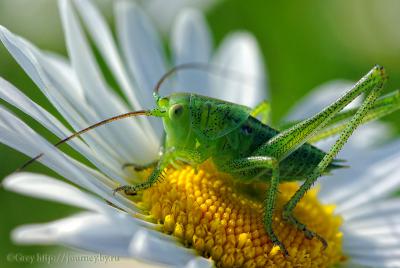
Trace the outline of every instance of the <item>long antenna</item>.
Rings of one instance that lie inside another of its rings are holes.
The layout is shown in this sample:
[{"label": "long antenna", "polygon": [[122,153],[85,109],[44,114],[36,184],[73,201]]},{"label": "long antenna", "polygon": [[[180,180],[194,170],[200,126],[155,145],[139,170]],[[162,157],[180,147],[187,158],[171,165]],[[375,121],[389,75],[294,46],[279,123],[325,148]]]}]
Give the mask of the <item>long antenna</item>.
[{"label": "long antenna", "polygon": [[[127,118],[140,115],[152,115],[151,111],[141,110],[139,111],[130,112],[123,114],[119,115],[103,120],[88,127],[77,132],[76,132],[69,136],[61,140],[54,144],[52,144],[56,147],[58,147],[62,144],[89,131],[93,129],[111,122],[126,118]],[[22,170],[40,158],[44,155],[44,153],[40,153],[40,154],[31,159],[25,163],[14,172],[17,172]]]},{"label": "long antenna", "polygon": [[155,86],[153,92],[158,95],[161,86],[165,81],[168,78],[175,73],[181,70],[185,70],[194,69],[212,73],[212,74],[216,74],[218,71],[220,76],[232,75],[234,74],[234,76],[230,78],[243,82],[244,78],[246,78],[253,81],[257,79],[257,77],[251,77],[239,71],[234,70],[227,68],[215,65],[209,63],[199,62],[190,62],[188,63],[184,63],[176,66],[172,68],[163,75],[159,80]]},{"label": "long antenna", "polygon": [[[232,70],[222,67],[217,66],[202,62],[191,62],[178,65],[172,68],[163,75],[155,85],[153,93],[158,96],[161,85],[173,74],[181,70],[195,69],[200,70],[207,72],[220,72],[220,75],[235,74],[234,78],[243,81],[243,73]],[[142,111],[138,111],[130,112],[112,117],[101,121],[92,125],[73,134],[54,144],[55,147],[59,147],[60,145],[93,129],[111,122],[130,117],[141,115],[148,115],[146,116],[157,115],[152,113],[152,111],[140,110]],[[33,163],[44,155],[44,153],[41,153],[36,156],[25,163],[19,168],[15,172],[21,171],[28,166]]]}]

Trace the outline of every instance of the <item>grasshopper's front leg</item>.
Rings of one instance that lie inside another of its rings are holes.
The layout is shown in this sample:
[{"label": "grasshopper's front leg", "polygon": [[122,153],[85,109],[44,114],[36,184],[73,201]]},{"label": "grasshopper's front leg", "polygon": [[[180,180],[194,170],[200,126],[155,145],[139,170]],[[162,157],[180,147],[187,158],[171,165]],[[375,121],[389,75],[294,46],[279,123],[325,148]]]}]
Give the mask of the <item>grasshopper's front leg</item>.
[{"label": "grasshopper's front leg", "polygon": [[280,178],[279,171],[279,162],[275,158],[264,156],[253,156],[248,158],[237,159],[229,162],[225,164],[220,167],[222,171],[226,171],[230,173],[239,173],[249,171],[255,169],[265,169],[265,171],[272,170],[272,175],[269,187],[267,191],[266,198],[264,202],[264,212],[263,221],[265,229],[267,233],[273,244],[279,246],[285,256],[288,256],[288,252],[285,246],[279,239],[275,233],[272,226],[273,221],[273,217]]},{"label": "grasshopper's front leg", "polygon": [[144,190],[149,188],[157,182],[162,175],[163,170],[165,169],[168,164],[168,162],[167,155],[164,154],[157,163],[154,168],[150,175],[145,182],[137,184],[131,185],[123,185],[118,187],[113,190],[113,194],[114,194],[123,190],[126,195],[136,195],[138,191]]},{"label": "grasshopper's front leg", "polygon": [[[137,184],[131,185],[124,185],[117,188],[113,190],[114,194],[123,190],[126,195],[136,195],[138,191],[141,191],[149,188],[156,183],[159,179],[163,177],[163,172],[165,168],[175,160],[181,160],[186,161],[193,164],[200,163],[205,161],[206,157],[197,151],[180,148],[171,147],[164,150],[162,155],[160,159],[156,162],[143,166],[138,167],[141,168],[146,168],[154,166],[154,168],[150,175],[145,182]],[[134,166],[137,168],[138,166]]]}]

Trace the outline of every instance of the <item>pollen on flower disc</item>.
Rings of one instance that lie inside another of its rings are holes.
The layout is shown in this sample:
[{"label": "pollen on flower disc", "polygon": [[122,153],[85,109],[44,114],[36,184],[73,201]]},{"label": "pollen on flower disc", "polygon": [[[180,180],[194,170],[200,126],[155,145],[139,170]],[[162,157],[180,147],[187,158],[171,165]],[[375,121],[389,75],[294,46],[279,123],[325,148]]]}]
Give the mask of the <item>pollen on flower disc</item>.
[{"label": "pollen on flower disc", "polygon": [[290,257],[285,257],[280,251],[279,247],[272,244],[265,231],[262,219],[263,217],[262,202],[265,196],[266,185],[238,185],[229,175],[220,173],[208,162],[199,167],[196,172],[194,168],[187,166],[177,170],[170,167],[166,172],[165,179],[149,189],[143,192],[141,203],[147,208],[152,217],[162,225],[164,232],[176,236],[185,246],[193,248],[201,255],[214,261],[217,267],[330,267],[344,260],[342,249],[342,234],[339,230],[342,221],[340,217],[334,214],[334,207],[323,205],[317,200],[317,190],[310,190],[294,210],[295,216],[312,230],[324,237],[328,243],[328,247],[324,250],[320,241],[316,239],[308,240],[303,233],[290,224],[282,220],[281,215],[283,206],[298,188],[298,183],[284,183],[280,185],[273,224],[274,230],[289,252]]}]

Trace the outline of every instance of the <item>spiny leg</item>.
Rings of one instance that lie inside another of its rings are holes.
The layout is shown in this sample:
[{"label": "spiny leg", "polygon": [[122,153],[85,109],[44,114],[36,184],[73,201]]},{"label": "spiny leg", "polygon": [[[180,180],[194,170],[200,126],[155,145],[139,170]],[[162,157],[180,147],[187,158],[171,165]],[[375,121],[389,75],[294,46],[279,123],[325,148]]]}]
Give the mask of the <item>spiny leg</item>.
[{"label": "spiny leg", "polygon": [[[366,123],[379,119],[400,109],[400,90],[396,90],[378,98],[363,119],[361,124],[366,124]],[[340,133],[346,126],[348,122],[355,114],[358,111],[359,107],[356,107],[339,113],[334,116],[324,128],[320,130],[307,141],[309,143],[313,143],[335,135]],[[304,120],[305,119],[295,122],[290,122],[285,124],[281,126],[280,125],[281,129],[286,129]]]},{"label": "spiny leg", "polygon": [[383,67],[376,66],[362,78],[347,92],[333,103],[325,108],[320,112],[313,116],[283,131],[269,140],[258,148],[254,153],[256,155],[265,155],[272,156],[280,161],[284,159],[298,148],[308,141],[316,133],[327,125],[336,114],[337,114],[357,97],[365,92],[370,92],[377,88],[381,88],[386,79]]},{"label": "spiny leg", "polygon": [[114,195],[116,192],[123,191],[127,195],[136,195],[138,191],[141,191],[149,188],[157,182],[161,178],[163,178],[163,172],[166,167],[170,164],[174,162],[174,160],[183,160],[187,161],[191,163],[199,163],[205,160],[203,156],[199,152],[180,148],[171,147],[162,151],[164,152],[159,161],[157,162],[155,167],[145,182],[137,184],[131,185],[125,185],[118,187],[114,190]]},{"label": "spiny leg", "polygon": [[155,166],[151,173],[145,182],[132,185],[123,185],[118,187],[113,190],[113,194],[114,194],[123,190],[126,195],[136,195],[138,191],[144,190],[149,188],[153,185],[158,181],[160,177],[163,177],[163,172],[164,170],[170,162],[172,157],[173,157],[173,150],[166,151],[163,147],[162,149],[162,153],[161,158],[157,161]]},{"label": "spiny leg", "polygon": [[301,230],[303,230],[308,238],[318,237],[325,246],[327,244],[323,238],[307,229],[305,225],[301,223],[292,216],[293,209],[306,192],[334,158],[357,126],[361,123],[366,114],[373,104],[381,92],[383,85],[386,80],[386,76],[382,67],[376,66],[374,68],[341,97],[333,103],[314,116],[299,123],[275,136],[257,149],[253,155],[260,156],[266,155],[275,158],[279,162],[283,160],[305,143],[314,135],[328,124],[332,118],[358,96],[364,92],[368,92],[369,95],[346,127],[337,143],[333,146],[331,150],[323,159],[314,171],[291,199],[285,207],[283,217],[291,222]]},{"label": "spiny leg", "polygon": [[123,190],[126,195],[136,195],[138,191],[144,190],[149,188],[156,183],[159,179],[159,178],[163,176],[163,171],[166,166],[165,161],[162,160],[164,159],[160,159],[157,163],[156,167],[153,170],[150,175],[145,182],[132,185],[123,185],[118,187],[113,190],[113,194],[114,194]]},{"label": "spiny leg", "polygon": [[321,241],[324,247],[327,247],[327,242],[318,234],[310,230],[293,216],[293,211],[297,204],[314,183],[323,173],[327,167],[335,158],[354,131],[363,121],[368,112],[382,91],[385,78],[383,75],[381,82],[372,89],[358,110],[345,127],[340,136],[336,142],[313,171],[306,179],[305,181],[284,207],[283,214],[283,218],[294,224],[299,230],[303,231],[308,239],[311,239],[315,237]]},{"label": "spiny leg", "polygon": [[246,171],[250,171],[256,169],[265,169],[265,171],[270,170],[272,171],[272,175],[269,187],[267,191],[266,198],[264,202],[264,212],[263,221],[265,229],[269,237],[273,244],[279,246],[284,255],[287,256],[289,255],[287,250],[283,243],[279,239],[273,230],[272,223],[273,225],[273,217],[280,178],[279,177],[279,164],[277,160],[273,158],[265,156],[252,156],[247,158],[237,159],[226,163],[220,167],[222,171],[229,171],[229,173],[246,173]]},{"label": "spiny leg", "polygon": [[260,115],[261,115],[261,122],[264,124],[268,124],[270,121],[270,115],[271,107],[270,103],[266,100],[264,100],[256,106],[251,112],[251,116],[256,117]]}]

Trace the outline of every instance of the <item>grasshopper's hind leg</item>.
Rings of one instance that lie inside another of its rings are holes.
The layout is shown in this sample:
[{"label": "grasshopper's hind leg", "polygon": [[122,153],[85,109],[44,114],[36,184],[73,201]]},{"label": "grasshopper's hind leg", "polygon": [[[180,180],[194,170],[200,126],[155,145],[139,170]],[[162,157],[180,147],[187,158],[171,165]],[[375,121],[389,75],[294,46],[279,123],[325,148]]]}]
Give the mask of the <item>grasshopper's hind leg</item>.
[{"label": "grasshopper's hind leg", "polygon": [[293,216],[293,211],[299,201],[320,175],[324,172],[326,168],[333,160],[355,129],[361,124],[363,119],[381,92],[386,79],[385,73],[382,67],[376,66],[368,73],[345,94],[333,103],[314,116],[307,119],[278,134],[259,147],[253,154],[256,156],[267,156],[272,157],[280,162],[290,155],[322,129],[329,124],[332,119],[337,114],[353,100],[362,93],[369,94],[363,103],[346,126],[337,142],[333,146],[310,175],[305,174],[306,179],[304,183],[284,207],[283,218],[294,224],[298,229],[302,230],[307,238],[317,237],[326,247],[327,244],[324,239],[314,232],[310,230]]},{"label": "grasshopper's hind leg", "polygon": [[293,216],[293,211],[297,204],[308,190],[309,190],[317,179],[322,175],[325,170],[334,159],[357,127],[361,124],[376,100],[379,96],[383,88],[384,82],[386,81],[386,77],[382,68],[375,67],[379,74],[377,80],[379,81],[369,92],[365,100],[351,119],[347,124],[341,133],[340,136],[336,142],[315,168],[311,174],[306,177],[305,181],[284,207],[283,214],[283,218],[296,226],[300,230],[304,232],[306,237],[310,239],[315,237],[321,241],[324,247],[327,247],[327,242],[318,234],[310,230],[302,223]]},{"label": "grasshopper's hind leg", "polygon": [[264,203],[264,210],[263,221],[265,229],[269,237],[273,244],[279,246],[284,255],[288,257],[288,252],[285,246],[279,239],[275,233],[272,226],[273,220],[273,214],[274,212],[279,183],[279,162],[275,159],[270,157],[264,156],[251,156],[253,157],[248,157],[231,161],[222,165],[221,168],[222,171],[226,171],[230,173],[240,173],[244,174],[248,171],[256,169],[265,169],[266,171],[271,170],[272,174],[270,183]]}]

